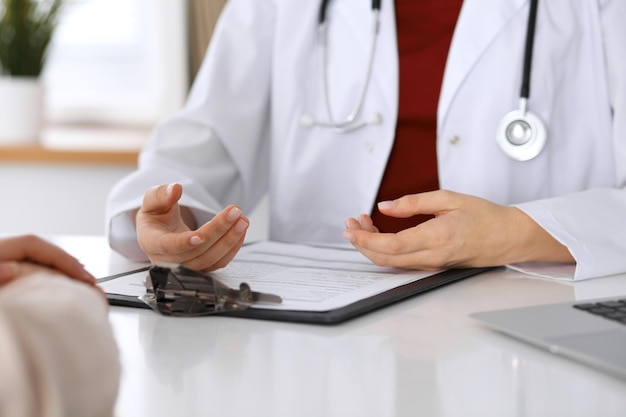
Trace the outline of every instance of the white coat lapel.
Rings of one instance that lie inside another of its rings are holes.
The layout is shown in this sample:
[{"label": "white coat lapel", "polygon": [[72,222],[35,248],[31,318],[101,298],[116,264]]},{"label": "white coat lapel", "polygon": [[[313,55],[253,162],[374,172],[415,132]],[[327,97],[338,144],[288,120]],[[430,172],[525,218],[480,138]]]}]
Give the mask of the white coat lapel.
[{"label": "white coat lapel", "polygon": [[513,16],[528,0],[465,0],[462,7],[449,52],[438,107],[438,131],[440,131],[454,96],[475,63],[491,42],[510,20]]}]

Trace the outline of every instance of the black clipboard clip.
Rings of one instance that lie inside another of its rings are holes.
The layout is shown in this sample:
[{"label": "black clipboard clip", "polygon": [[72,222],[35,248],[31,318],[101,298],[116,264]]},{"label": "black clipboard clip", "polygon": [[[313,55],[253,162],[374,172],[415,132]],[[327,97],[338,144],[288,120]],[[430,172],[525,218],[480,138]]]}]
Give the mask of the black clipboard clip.
[{"label": "black clipboard clip", "polygon": [[223,312],[244,310],[256,302],[283,303],[278,295],[254,292],[247,283],[243,282],[239,285],[239,289],[233,289],[223,283],[210,274],[201,272],[178,264],[156,264],[149,268],[149,273],[146,279],[146,294],[139,298],[154,310],[165,315],[190,317],[211,315]]}]

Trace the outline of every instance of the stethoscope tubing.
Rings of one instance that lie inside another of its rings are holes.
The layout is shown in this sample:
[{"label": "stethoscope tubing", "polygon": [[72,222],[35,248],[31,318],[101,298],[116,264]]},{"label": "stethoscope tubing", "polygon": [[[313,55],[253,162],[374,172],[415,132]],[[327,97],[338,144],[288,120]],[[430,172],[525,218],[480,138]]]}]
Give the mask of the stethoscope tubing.
[{"label": "stethoscope tubing", "polygon": [[[539,0],[530,0],[523,56],[522,73],[519,102],[519,108],[506,114],[500,122],[496,136],[496,140],[501,149],[506,155],[515,160],[524,161],[534,158],[543,150],[547,139],[547,129],[539,116],[528,110],[528,102],[530,95],[531,76],[538,7]],[[328,66],[327,33],[327,19],[328,7],[331,0],[321,0],[318,18],[319,37],[322,49],[321,70],[323,97],[327,121],[321,121],[304,114],[300,124],[308,127],[317,126],[330,128],[339,133],[347,133],[371,123],[380,123],[381,117],[377,112],[371,120],[367,120],[357,123],[356,119],[361,112],[364,103],[371,77],[379,28],[381,0],[372,0],[371,5],[373,16],[373,31],[369,57],[363,84],[353,108],[343,121],[336,121],[333,116],[331,107],[327,71]]]},{"label": "stethoscope tubing", "polygon": [[[318,16],[318,25],[320,25],[325,24],[328,7],[330,0],[322,0]],[[374,11],[380,12],[381,6],[381,0],[372,0],[371,5],[371,10]]]},{"label": "stethoscope tubing", "polygon": [[371,6],[372,14],[372,38],[369,50],[369,55],[363,83],[357,99],[354,106],[348,115],[341,121],[336,121],[332,114],[327,72],[328,64],[327,31],[327,11],[330,0],[322,0],[319,11],[318,20],[318,38],[321,43],[322,55],[320,62],[324,105],[326,110],[326,121],[317,120],[308,115],[303,115],[301,122],[305,127],[317,126],[330,128],[339,133],[347,133],[358,129],[369,124],[381,122],[381,116],[377,113],[367,120],[357,123],[356,119],[361,112],[369,86],[372,73],[380,22],[380,14],[381,0],[372,0]]},{"label": "stethoscope tubing", "polygon": [[[364,103],[371,77],[373,66],[373,60],[375,55],[377,34],[379,27],[379,11],[373,10],[373,31],[372,40],[370,45],[368,62],[366,66],[366,71],[362,87],[354,107],[342,122],[335,121],[332,115],[328,82],[328,78],[326,72],[328,65],[327,55],[328,49],[324,46],[321,63],[321,71],[323,79],[323,83],[325,106],[327,113],[328,123],[321,122],[317,122],[318,125],[339,129],[343,129],[352,124],[360,113]],[[326,42],[326,33],[322,33],[323,42]],[[325,31],[326,29],[325,24],[320,26],[320,30]]]},{"label": "stethoscope tubing", "polygon": [[520,92],[520,97],[524,99],[528,99],[530,95],[530,84],[532,63],[537,16],[538,0],[531,0],[530,5],[524,53],[523,67],[522,80]]}]

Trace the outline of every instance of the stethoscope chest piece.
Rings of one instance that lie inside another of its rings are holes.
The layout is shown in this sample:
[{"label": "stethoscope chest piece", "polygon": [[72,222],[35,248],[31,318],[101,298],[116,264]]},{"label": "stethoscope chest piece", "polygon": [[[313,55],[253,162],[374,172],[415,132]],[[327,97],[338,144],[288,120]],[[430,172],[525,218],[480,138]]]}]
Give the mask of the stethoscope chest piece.
[{"label": "stethoscope chest piece", "polygon": [[547,137],[547,130],[545,125],[541,119],[534,113],[522,109],[518,109],[510,112],[503,117],[498,128],[497,138],[497,142],[501,150],[509,157],[515,160],[522,161],[527,161],[532,159],[539,155],[546,145]]},{"label": "stethoscope chest piece", "polygon": [[546,126],[540,117],[527,109],[530,90],[530,81],[534,38],[538,4],[538,0],[530,0],[529,14],[525,45],[519,108],[506,114],[500,122],[496,135],[497,143],[504,154],[517,161],[528,161],[539,155],[545,147],[547,139],[547,130]]}]

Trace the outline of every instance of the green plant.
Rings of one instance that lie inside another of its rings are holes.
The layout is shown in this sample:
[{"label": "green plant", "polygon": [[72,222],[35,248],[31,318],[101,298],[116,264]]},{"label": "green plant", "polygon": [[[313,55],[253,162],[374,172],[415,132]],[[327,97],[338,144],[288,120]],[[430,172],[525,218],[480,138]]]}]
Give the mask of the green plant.
[{"label": "green plant", "polygon": [[57,23],[57,19],[61,8],[62,0],[1,0],[0,11],[1,15],[0,22],[0,69],[4,75],[36,77],[40,75],[44,65],[48,47]]}]

